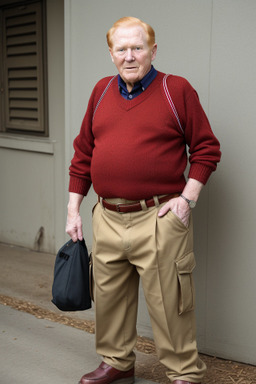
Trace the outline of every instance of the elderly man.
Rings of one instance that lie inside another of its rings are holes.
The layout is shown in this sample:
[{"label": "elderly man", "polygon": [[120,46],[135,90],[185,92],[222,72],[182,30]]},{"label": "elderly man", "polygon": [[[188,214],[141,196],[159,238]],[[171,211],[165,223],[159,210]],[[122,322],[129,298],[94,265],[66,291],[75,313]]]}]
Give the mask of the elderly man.
[{"label": "elderly man", "polygon": [[[95,291],[96,347],[103,360],[98,369],[81,377],[80,384],[134,383],[134,376],[137,308],[139,277],[141,279],[150,317],[159,360],[166,366],[168,379],[175,384],[200,383],[206,370],[205,364],[199,358],[196,344],[194,310],[194,291],[192,271],[195,266],[193,247],[193,227],[191,211],[195,206],[202,188],[220,160],[219,142],[213,134],[206,116],[199,102],[197,94],[190,84],[183,78],[158,72],[152,65],[157,53],[154,30],[147,24],[136,18],[127,17],[118,20],[108,32],[107,39],[111,58],[118,71],[118,76],[104,78],[97,83],[91,95],[80,133],[74,141],[75,153],[70,166],[70,196],[66,231],[74,242],[83,237],[81,218],[79,214],[80,206],[92,183],[99,197],[93,213],[93,253]],[[188,180],[184,176],[187,160],[186,146],[188,145],[190,166]]]}]

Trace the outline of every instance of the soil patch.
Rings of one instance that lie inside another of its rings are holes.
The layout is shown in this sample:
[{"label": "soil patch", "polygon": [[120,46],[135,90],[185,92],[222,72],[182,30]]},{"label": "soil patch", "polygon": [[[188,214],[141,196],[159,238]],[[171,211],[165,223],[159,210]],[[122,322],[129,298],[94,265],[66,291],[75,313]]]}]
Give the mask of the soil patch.
[{"label": "soil patch", "polygon": [[[256,367],[254,366],[225,360],[210,356],[203,355],[199,355],[206,364],[208,368],[207,373],[204,380],[204,384],[256,384]],[[94,334],[94,322],[91,321],[74,318],[69,314],[56,313],[38,306],[30,302],[3,295],[0,295],[0,303],[11,307],[17,310],[31,314],[40,319],[45,319],[70,326]],[[155,346],[153,341],[144,337],[138,336],[136,347],[136,350],[144,355],[143,359],[136,363],[136,376],[153,381],[157,383],[165,384],[171,384],[165,375],[165,368],[158,360],[156,354]]]}]

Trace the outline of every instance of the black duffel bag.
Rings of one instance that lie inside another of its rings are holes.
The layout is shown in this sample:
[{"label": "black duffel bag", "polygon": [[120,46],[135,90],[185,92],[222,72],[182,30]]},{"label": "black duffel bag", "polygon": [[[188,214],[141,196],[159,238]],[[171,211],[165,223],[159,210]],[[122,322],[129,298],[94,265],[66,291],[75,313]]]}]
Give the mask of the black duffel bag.
[{"label": "black duffel bag", "polygon": [[58,252],[56,257],[54,269],[54,278],[52,288],[52,301],[61,311],[82,311],[91,308],[91,301],[89,285],[90,285],[89,272],[89,258],[87,248],[84,240],[75,242],[71,240],[64,244]]}]

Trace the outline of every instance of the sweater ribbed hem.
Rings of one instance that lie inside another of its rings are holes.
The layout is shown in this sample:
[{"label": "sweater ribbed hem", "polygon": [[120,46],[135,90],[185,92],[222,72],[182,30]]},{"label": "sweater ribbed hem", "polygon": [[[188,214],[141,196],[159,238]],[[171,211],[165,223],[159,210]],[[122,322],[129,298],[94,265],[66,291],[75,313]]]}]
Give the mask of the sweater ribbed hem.
[{"label": "sweater ribbed hem", "polygon": [[207,182],[210,176],[213,171],[213,169],[209,167],[198,163],[193,163],[195,164],[191,164],[188,177],[199,181],[205,185]]},{"label": "sweater ribbed hem", "polygon": [[89,190],[91,185],[91,181],[86,179],[79,178],[72,176],[70,176],[69,187],[69,192],[71,192],[83,195],[84,196],[86,196]]}]

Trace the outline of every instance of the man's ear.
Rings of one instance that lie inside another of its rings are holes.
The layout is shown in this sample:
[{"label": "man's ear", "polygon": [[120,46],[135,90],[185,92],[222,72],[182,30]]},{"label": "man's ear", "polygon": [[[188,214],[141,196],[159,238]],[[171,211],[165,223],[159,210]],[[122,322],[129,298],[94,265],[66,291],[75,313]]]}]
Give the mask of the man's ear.
[{"label": "man's ear", "polygon": [[157,50],[157,44],[155,43],[152,48],[151,51],[151,61],[152,61],[156,58]]},{"label": "man's ear", "polygon": [[112,49],[109,47],[109,51],[111,58],[112,62],[114,62]]}]

